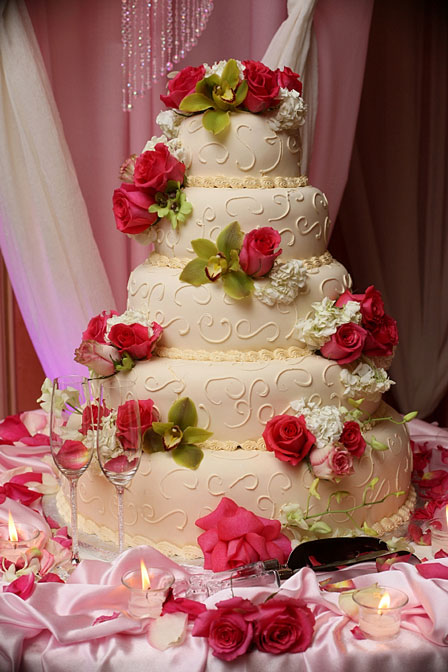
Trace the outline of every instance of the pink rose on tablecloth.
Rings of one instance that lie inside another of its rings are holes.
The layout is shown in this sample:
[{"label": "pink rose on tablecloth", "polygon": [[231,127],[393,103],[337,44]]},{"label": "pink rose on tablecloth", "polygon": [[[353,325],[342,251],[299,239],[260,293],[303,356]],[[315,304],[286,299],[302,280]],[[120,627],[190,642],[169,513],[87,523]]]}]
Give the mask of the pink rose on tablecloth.
[{"label": "pink rose on tablecloth", "polygon": [[99,376],[108,376],[113,374],[115,370],[114,361],[120,362],[121,357],[116,347],[103,343],[99,343],[93,340],[83,340],[80,345],[75,351],[75,361],[86,366]]},{"label": "pink rose on tablecloth", "polygon": [[82,340],[87,341],[91,340],[101,344],[105,343],[105,335],[107,327],[107,320],[116,315],[118,315],[118,311],[112,310],[106,311],[106,310],[90,319],[87,328],[82,334]]},{"label": "pink rose on tablecloth", "polygon": [[207,637],[214,656],[226,661],[231,661],[247,652],[252,642],[253,630],[252,618],[258,610],[251,602],[240,597],[235,597],[217,603],[215,609],[208,610],[198,615],[195,621],[192,632],[193,636]]},{"label": "pink rose on tablecloth", "polygon": [[291,542],[281,531],[280,522],[257,516],[243,507],[239,507],[233,500],[223,496],[218,506],[213,512],[197,520],[196,525],[206,531],[198,536],[198,542],[204,554],[204,568],[217,572],[260,560],[272,558],[277,558],[280,563],[285,563],[291,550]]},{"label": "pink rose on tablecloth", "polygon": [[169,80],[168,85],[169,95],[160,95],[160,100],[168,107],[178,109],[183,98],[190,94],[195,92],[196,84],[205,77],[205,69],[203,65],[196,67],[189,66],[181,70],[174,78]]},{"label": "pink rose on tablecloth", "polygon": [[240,264],[243,271],[248,275],[255,278],[259,278],[269,273],[273,266],[275,259],[281,254],[282,250],[274,250],[281,242],[280,234],[276,230],[271,227],[260,227],[262,228],[254,229],[245,235],[239,257]]},{"label": "pink rose on tablecloth", "polygon": [[276,457],[282,461],[289,462],[294,466],[300,463],[308,454],[315,443],[315,437],[307,428],[304,416],[293,416],[284,414],[276,416],[269,421],[263,433],[263,437],[268,451],[273,451]]},{"label": "pink rose on tablecloth", "polygon": [[271,654],[296,653],[305,651],[311,644],[314,632],[315,619],[313,614],[303,601],[297,599],[275,597],[258,606],[258,614],[255,620],[254,642],[259,650]]},{"label": "pink rose on tablecloth", "polygon": [[157,213],[149,213],[148,208],[155,203],[154,196],[132,184],[123,183],[120,188],[116,189],[113,194],[113,210],[116,222],[116,228],[120,231],[127,234],[138,234],[142,233],[156,222],[158,218]]},{"label": "pink rose on tablecloth", "polygon": [[159,324],[153,321],[149,327],[136,323],[129,325],[121,323],[113,325],[109,332],[109,341],[119,350],[120,354],[126,353],[134,360],[141,360],[150,359],[153,351],[157,342],[162,335],[163,329]]},{"label": "pink rose on tablecloth", "polygon": [[154,193],[165,191],[168,181],[173,180],[173,181],[183,183],[185,171],[185,165],[173,156],[165,143],[157,143],[153,150],[143,152],[136,160],[134,171],[134,182],[136,186],[147,189]]},{"label": "pink rose on tablecloth", "polygon": [[260,113],[277,104],[280,88],[277,79],[277,73],[273,71],[262,63],[255,61],[248,60],[243,62],[244,70],[244,78],[247,82],[248,86],[248,92],[243,104],[246,109],[253,113]]},{"label": "pink rose on tablecloth", "polygon": [[90,453],[88,449],[81,441],[71,440],[67,440],[63,442],[57,454],[56,458],[57,462],[62,468],[70,470],[77,470],[81,469],[87,465],[90,459]]},{"label": "pink rose on tablecloth", "polygon": [[353,458],[349,452],[332,444],[329,444],[321,448],[315,448],[310,454],[310,462],[314,475],[320,479],[329,480],[333,480],[349,474],[353,472]]},{"label": "pink rose on tablecloth", "polygon": [[393,355],[395,346],[398,344],[398,331],[396,321],[388,315],[384,315],[382,321],[372,330],[367,333],[364,349],[364,353],[369,357],[380,357]]},{"label": "pink rose on tablecloth", "polygon": [[359,358],[362,354],[367,335],[366,329],[357,324],[352,322],[348,322],[338,327],[336,333],[332,334],[330,338],[320,349],[323,357],[337,361],[340,365],[349,363]]},{"label": "pink rose on tablecloth", "polygon": [[360,425],[355,421],[348,421],[344,423],[343,430],[339,439],[339,440],[351,455],[359,458],[364,454],[366,443],[361,432]]},{"label": "pink rose on tablecloth", "polygon": [[362,317],[362,324],[369,330],[377,328],[383,321],[385,313],[384,310],[384,303],[380,292],[372,285],[367,288],[367,289],[360,303],[360,309]]},{"label": "pink rose on tablecloth", "polygon": [[297,90],[301,95],[302,91],[302,82],[301,82],[298,74],[294,72],[287,66],[285,66],[282,71],[278,69],[276,71],[277,79],[278,83],[281,88],[285,88],[289,90]]}]

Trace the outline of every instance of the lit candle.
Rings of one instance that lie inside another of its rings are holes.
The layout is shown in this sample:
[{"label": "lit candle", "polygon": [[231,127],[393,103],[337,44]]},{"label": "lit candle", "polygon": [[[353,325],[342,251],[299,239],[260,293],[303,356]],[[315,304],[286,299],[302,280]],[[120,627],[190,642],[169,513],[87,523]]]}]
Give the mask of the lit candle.
[{"label": "lit candle", "polygon": [[0,557],[15,563],[22,555],[25,555],[26,551],[36,545],[38,538],[40,534],[39,530],[28,525],[20,525],[16,526],[10,510],[9,512],[8,526],[7,524],[0,525]]},{"label": "lit candle", "polygon": [[128,612],[131,617],[139,619],[146,618],[156,618],[161,615],[163,604],[167,596],[168,591],[174,582],[174,578],[172,574],[161,569],[147,569],[142,559],[139,568],[141,569],[129,571],[123,575],[122,580],[123,585],[128,589]]},{"label": "lit candle", "polygon": [[400,629],[401,615],[401,611],[408,601],[407,595],[401,591],[393,588],[383,588],[378,586],[373,589],[369,588],[356,591],[353,595],[353,599],[358,606],[359,610],[359,626],[361,630],[368,638],[378,640],[384,640],[391,639],[397,636]]},{"label": "lit candle", "polygon": [[435,520],[437,522],[437,526],[433,525],[431,529],[432,550],[434,554],[441,550],[448,552],[448,503],[446,506],[441,508]]}]

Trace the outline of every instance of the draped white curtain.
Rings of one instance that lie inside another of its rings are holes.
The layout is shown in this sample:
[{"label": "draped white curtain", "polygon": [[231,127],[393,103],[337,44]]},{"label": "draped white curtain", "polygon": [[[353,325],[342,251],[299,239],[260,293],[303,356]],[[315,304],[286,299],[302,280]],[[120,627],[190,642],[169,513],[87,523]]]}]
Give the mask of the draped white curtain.
[{"label": "draped white curtain", "polygon": [[24,2],[4,1],[0,3],[0,165],[0,245],[17,300],[45,371],[50,376],[75,370],[78,365],[73,362],[73,351],[78,344],[81,327],[105,305],[113,305],[113,298],[100,256],[93,237],[84,202],[45,71]]}]

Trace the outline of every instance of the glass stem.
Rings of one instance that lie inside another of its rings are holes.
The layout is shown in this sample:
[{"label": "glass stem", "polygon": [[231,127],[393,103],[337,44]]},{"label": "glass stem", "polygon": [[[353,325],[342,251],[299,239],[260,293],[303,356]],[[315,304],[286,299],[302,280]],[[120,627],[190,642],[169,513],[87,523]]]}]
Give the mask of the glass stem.
[{"label": "glass stem", "polygon": [[118,550],[120,555],[124,549],[124,511],[123,504],[124,486],[116,485],[117,496],[118,508]]},{"label": "glass stem", "polygon": [[69,478],[70,490],[71,523],[72,549],[72,559],[71,557],[72,564],[77,564],[80,562],[79,553],[78,531],[77,516],[77,490],[78,478]]}]

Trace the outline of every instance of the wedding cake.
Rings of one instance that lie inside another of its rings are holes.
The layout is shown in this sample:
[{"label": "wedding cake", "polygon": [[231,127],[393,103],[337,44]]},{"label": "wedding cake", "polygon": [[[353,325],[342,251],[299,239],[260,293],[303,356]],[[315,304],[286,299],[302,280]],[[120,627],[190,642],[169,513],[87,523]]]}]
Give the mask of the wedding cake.
[{"label": "wedding cake", "polygon": [[[161,97],[167,108],[157,118],[164,135],[150,140],[140,155],[131,156],[121,167],[121,185],[114,193],[114,212],[118,230],[149,246],[149,258],[131,273],[128,284],[128,306],[122,316],[106,310],[90,321],[75,357],[98,376],[116,375],[130,381],[151,418],[145,425],[145,452],[139,469],[125,495],[125,528],[128,544],[149,543],[166,553],[200,557],[198,521],[229,499],[260,517],[280,520],[287,535],[298,539],[347,534],[385,534],[408,519],[416,498],[411,486],[412,456],[404,418],[384,403],[381,396],[393,384],[386,372],[398,341],[396,323],[385,311],[380,293],[372,286],[354,293],[349,273],[327,250],[330,225],[326,196],[302,175],[300,131],[306,111],[299,77],[288,68],[274,71],[255,61],[231,61],[185,68],[169,81],[167,95]],[[93,464],[78,484],[80,528],[112,541],[116,535],[116,505],[114,488]],[[58,495],[59,510],[68,514],[67,494]]]}]

